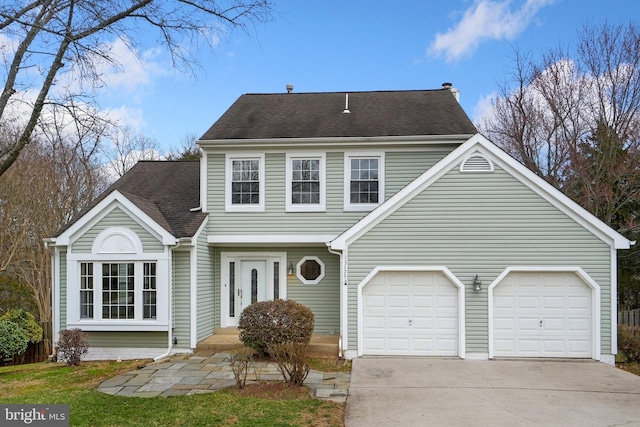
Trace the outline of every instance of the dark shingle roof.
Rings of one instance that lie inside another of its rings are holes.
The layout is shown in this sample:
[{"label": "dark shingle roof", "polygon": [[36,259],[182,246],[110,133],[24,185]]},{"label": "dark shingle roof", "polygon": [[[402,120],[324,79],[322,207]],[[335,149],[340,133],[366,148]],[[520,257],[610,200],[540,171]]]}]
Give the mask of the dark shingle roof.
[{"label": "dark shingle roof", "polygon": [[[243,94],[200,139],[204,140],[294,138],[350,137],[402,136],[423,135],[453,135],[476,134],[477,130],[449,89],[432,90],[359,92],[255,94]],[[343,113],[347,93],[350,113]]]},{"label": "dark shingle roof", "polygon": [[199,196],[200,163],[196,161],[140,161],[96,199],[92,204],[87,207],[56,233],[55,237],[61,234],[109,194],[116,190],[120,191],[127,198],[175,237],[193,237],[207,215],[199,211],[191,213],[190,209],[198,207],[200,203]]}]

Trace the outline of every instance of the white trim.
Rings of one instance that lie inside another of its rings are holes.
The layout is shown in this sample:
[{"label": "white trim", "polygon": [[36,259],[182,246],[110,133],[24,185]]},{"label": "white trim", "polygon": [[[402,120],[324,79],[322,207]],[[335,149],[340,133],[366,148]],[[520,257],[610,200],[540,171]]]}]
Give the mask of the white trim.
[{"label": "white trim", "polygon": [[615,354],[601,354],[600,357],[600,362],[610,365],[615,367]]},{"label": "white trim", "polygon": [[474,135],[471,134],[456,134],[452,135],[426,135],[392,136],[350,137],[325,137],[303,138],[277,138],[245,139],[199,140],[198,143],[202,149],[220,148],[226,151],[231,144],[235,148],[241,147],[244,148],[264,148],[264,146],[273,147],[298,147],[312,144],[316,146],[320,145],[344,147],[346,145],[362,145],[367,147],[374,146],[388,146],[389,143],[396,144],[400,143],[421,145],[430,144],[436,145],[449,142],[454,143],[458,142],[461,143]]},{"label": "white trim", "polygon": [[[305,256],[297,263],[296,270],[296,276],[303,284],[308,285],[315,285],[321,282],[321,280],[325,277],[325,273],[326,269],[325,264],[316,256]],[[313,280],[309,280],[303,277],[301,273],[301,270],[303,263],[311,260],[316,261],[319,265],[321,269],[320,274],[317,278]]]},{"label": "white trim", "polygon": [[466,154],[474,150],[481,153],[496,164],[515,177],[526,186],[592,233],[605,243],[617,249],[628,249],[631,242],[548,183],[511,157],[480,134],[476,134],[445,157],[389,199],[331,242],[331,248],[335,250],[342,250],[347,246],[423,191],[456,166]]},{"label": "white trim", "polygon": [[[77,327],[84,330],[105,331],[167,331],[170,323],[167,313],[172,304],[170,290],[171,265],[166,250],[165,253],[144,254],[106,255],[94,255],[86,254],[71,256],[67,255],[67,270],[66,323],[67,327]],[[134,293],[134,301],[135,319],[114,319],[102,318],[102,270],[99,266],[103,263],[134,263],[135,284]],[[93,263],[94,287],[94,317],[90,319],[81,319],[80,314],[80,262]],[[156,320],[143,319],[143,262],[156,262]]]},{"label": "white trim", "polygon": [[[495,171],[494,165],[492,161],[477,151],[475,151],[466,156],[460,163],[459,171],[463,173],[491,173]],[[488,169],[475,169],[472,167],[467,168],[467,163],[470,159],[478,157],[487,162]]]},{"label": "white trim", "polygon": [[143,245],[138,235],[128,228],[122,227],[111,227],[102,231],[94,240],[91,251],[92,254],[134,254],[143,252]]},{"label": "white trim", "polygon": [[[294,152],[292,153],[286,153],[285,159],[285,212],[324,212],[326,209],[326,153],[308,152]],[[292,160],[319,160],[319,203],[315,204],[292,204]]]},{"label": "white trim", "polygon": [[[53,343],[57,342],[59,337],[59,333],[61,326],[61,302],[60,298],[61,286],[61,253],[64,248],[65,253],[68,248],[64,247],[55,246],[52,256],[52,275],[54,284],[52,288],[53,311],[52,320],[52,339]],[[68,282],[67,284],[67,290],[68,288]],[[68,313],[68,306],[67,311]]]},{"label": "white trim", "polygon": [[[611,338],[611,352],[614,356],[618,351],[618,331],[617,324],[618,318],[617,295],[617,283],[618,279],[617,274],[617,250],[611,247],[611,254],[610,259],[611,263],[610,272],[610,276],[611,280],[610,285],[610,305],[611,332],[610,330]],[[614,364],[615,366],[615,359]]]},{"label": "white trim", "polygon": [[201,155],[200,164],[200,206],[203,212],[207,212],[208,206],[207,201],[208,181],[208,156],[206,151],[201,149],[200,151]]},{"label": "white trim", "polygon": [[573,273],[581,279],[585,284],[591,288],[592,298],[592,358],[596,360],[600,360],[601,350],[601,288],[581,267],[573,266],[560,267],[538,266],[512,266],[505,269],[488,287],[488,338],[489,358],[494,358],[494,300],[493,296],[494,288],[498,285],[511,273],[531,273],[558,272]]},{"label": "white trim", "polygon": [[[266,283],[268,296],[273,297],[273,262],[278,261],[280,269],[279,272],[279,299],[287,299],[287,275],[286,268],[287,256],[286,252],[221,252],[220,259],[220,327],[230,327],[237,326],[238,317],[230,318],[229,295],[229,289],[227,281],[229,274],[229,262],[236,262],[236,269],[238,269],[241,261],[257,260],[266,261],[267,280]],[[236,287],[239,284],[238,279],[240,275],[236,274]]]},{"label": "white trim", "polygon": [[176,244],[177,239],[117,190],[114,190],[56,238],[55,244],[61,246],[69,246],[71,241],[83,234],[109,214],[116,208],[120,208],[133,220],[165,245],[171,245]]},{"label": "white trim", "polygon": [[[266,174],[265,153],[227,153],[225,157],[225,212],[265,212],[265,178]],[[232,204],[232,162],[236,160],[259,160],[259,204]]]},{"label": "white trim", "polygon": [[[344,152],[344,162],[343,193],[344,197],[343,204],[345,211],[370,211],[384,202],[385,198],[385,184],[386,186],[385,173],[386,165],[384,152],[351,151],[351,152]],[[378,172],[378,197],[379,202],[374,204],[367,204],[351,203],[350,198],[351,168],[351,158],[377,158],[379,163]]]},{"label": "white trim", "polygon": [[72,328],[79,328],[85,331],[128,331],[126,332],[135,331],[158,331],[165,332],[169,330],[169,326],[167,322],[158,322],[143,320],[129,320],[128,323],[122,320],[113,321],[109,319],[97,320],[84,320],[67,323],[67,329]]},{"label": "white trim", "polygon": [[[161,355],[166,354],[166,348],[140,348],[118,347],[89,347],[88,355],[82,360],[117,360],[119,357],[121,360],[144,359],[155,359]],[[173,348],[170,353],[171,355],[181,353],[192,353],[192,350],[188,349],[181,349]]]},{"label": "white trim", "polygon": [[440,272],[446,276],[458,289],[458,357],[464,359],[466,352],[466,321],[465,313],[466,311],[465,286],[446,266],[378,266],[373,269],[357,287],[357,340],[358,344],[357,353],[358,356],[363,356],[364,345],[363,326],[364,323],[363,318],[364,314],[363,301],[363,289],[378,273],[394,271],[399,272]]},{"label": "white trim", "polygon": [[[190,348],[195,348],[197,344],[197,323],[198,317],[197,300],[198,282],[197,284],[198,273],[197,275],[198,263],[197,257],[198,251],[198,245],[194,245],[189,251],[190,257],[190,332]],[[176,302],[172,302],[173,305]]]},{"label": "white trim", "polygon": [[209,234],[207,237],[207,244],[326,244],[335,238],[336,234],[288,234],[266,235],[243,235],[235,234],[231,235],[219,234]]}]

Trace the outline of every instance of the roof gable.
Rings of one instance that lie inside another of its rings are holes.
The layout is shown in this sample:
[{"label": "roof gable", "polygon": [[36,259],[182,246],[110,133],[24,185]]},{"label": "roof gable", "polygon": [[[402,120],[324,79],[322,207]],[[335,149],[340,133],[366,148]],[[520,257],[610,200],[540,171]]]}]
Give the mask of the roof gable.
[{"label": "roof gable", "polygon": [[301,93],[265,94],[243,94],[202,137],[200,141],[251,139],[357,137],[385,137],[425,135],[471,135],[478,132],[449,89],[432,90],[359,92]]},{"label": "roof gable", "polygon": [[353,241],[357,239],[427,188],[461,162],[472,156],[480,154],[506,171],[551,204],[591,232],[601,240],[616,249],[628,249],[632,243],[626,238],[580,206],[568,197],[528,169],[481,135],[476,134],[420,176],[330,243],[331,248],[337,250],[343,250]]},{"label": "roof gable", "polygon": [[192,211],[192,208],[198,208],[200,201],[200,162],[172,161],[140,161],[122,177],[113,184],[95,200],[58,231],[54,237],[64,234],[86,215],[97,215],[96,207],[105,199],[115,192],[119,194],[118,199],[127,201],[138,209],[149,219],[177,238],[194,236],[207,215],[200,211]]}]

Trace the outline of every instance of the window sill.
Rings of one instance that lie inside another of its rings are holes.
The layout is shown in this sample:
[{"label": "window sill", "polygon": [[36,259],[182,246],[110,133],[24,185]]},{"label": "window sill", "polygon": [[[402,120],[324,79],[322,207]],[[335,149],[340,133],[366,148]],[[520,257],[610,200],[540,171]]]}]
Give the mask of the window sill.
[{"label": "window sill", "polygon": [[168,324],[151,321],[137,321],[133,320],[129,321],[117,321],[102,320],[98,321],[80,321],[73,323],[67,323],[67,328],[79,328],[85,331],[159,331],[164,332],[169,330]]}]

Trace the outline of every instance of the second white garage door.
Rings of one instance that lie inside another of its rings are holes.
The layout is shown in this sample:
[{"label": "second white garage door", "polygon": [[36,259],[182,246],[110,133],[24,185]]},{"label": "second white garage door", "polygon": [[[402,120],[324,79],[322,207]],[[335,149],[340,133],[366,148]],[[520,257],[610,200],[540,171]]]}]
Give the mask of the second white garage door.
[{"label": "second white garage door", "polygon": [[508,275],[493,289],[494,307],[493,325],[494,356],[515,357],[545,357],[592,358],[592,345],[592,289],[575,274],[571,272],[515,272]]},{"label": "second white garage door", "polygon": [[441,271],[385,271],[377,274],[363,289],[363,354],[368,355],[458,356],[458,289]]}]

